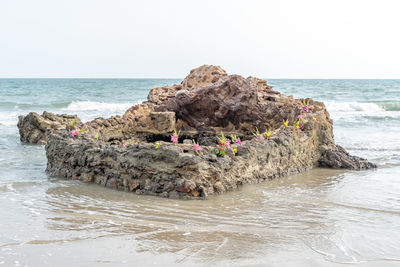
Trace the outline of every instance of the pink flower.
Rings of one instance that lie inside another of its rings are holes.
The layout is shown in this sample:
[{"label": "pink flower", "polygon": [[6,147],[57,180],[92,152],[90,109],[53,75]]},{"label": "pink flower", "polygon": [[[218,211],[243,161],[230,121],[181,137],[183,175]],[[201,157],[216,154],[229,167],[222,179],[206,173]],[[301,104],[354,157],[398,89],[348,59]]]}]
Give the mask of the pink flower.
[{"label": "pink flower", "polygon": [[126,147],[129,143],[128,142],[124,142],[122,145],[122,147]]},{"label": "pink flower", "polygon": [[175,132],[171,137],[171,142],[175,144],[179,143],[178,142],[178,136]]},{"label": "pink flower", "polygon": [[235,144],[240,145],[242,145],[242,143],[240,139],[238,138],[236,139],[235,140]]},{"label": "pink flower", "polygon": [[76,130],[73,130],[71,134],[73,138],[74,137],[77,135],[79,135],[79,131],[80,133],[79,129],[74,129]]},{"label": "pink flower", "polygon": [[263,136],[259,134],[258,136],[257,134],[257,138],[260,142],[261,141],[263,140]]},{"label": "pink flower", "polygon": [[303,108],[304,111],[308,113],[310,111],[308,106],[306,104]]},{"label": "pink flower", "polygon": [[194,142],[193,147],[196,152],[200,152],[204,149],[197,144],[195,143]]},{"label": "pink flower", "polygon": [[304,116],[301,114],[296,117],[298,118],[302,118]]},{"label": "pink flower", "polygon": [[300,129],[303,130],[305,126],[305,124],[303,123],[300,124]]},{"label": "pink flower", "polygon": [[225,144],[225,145],[229,150],[230,148],[230,140],[228,139],[226,139]]}]

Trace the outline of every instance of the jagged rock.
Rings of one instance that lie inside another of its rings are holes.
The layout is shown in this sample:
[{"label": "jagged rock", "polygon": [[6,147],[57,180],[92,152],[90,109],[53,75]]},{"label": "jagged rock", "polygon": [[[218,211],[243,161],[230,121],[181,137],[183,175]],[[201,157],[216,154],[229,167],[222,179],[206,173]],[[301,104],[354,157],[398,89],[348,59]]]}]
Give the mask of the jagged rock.
[{"label": "jagged rock", "polygon": [[[243,184],[252,183],[305,171],[316,166],[335,168],[364,169],[377,167],[372,163],[348,154],[345,150],[334,143],[331,119],[323,103],[306,98],[310,112],[305,112],[302,104],[304,99],[295,99],[275,91],[263,80],[254,77],[244,78],[238,75],[229,75],[219,67],[205,65],[192,71],[180,85],[169,86],[156,88],[150,91],[147,102],[133,106],[123,116],[113,116],[107,119],[99,118],[81,125],[85,130],[82,135],[73,137],[69,130],[53,131],[46,145],[46,153],[48,161],[46,171],[50,174],[99,184],[104,186],[142,194],[147,194],[175,198],[204,198],[210,195],[223,193],[234,189]],[[239,136],[244,143],[237,147],[237,154],[227,149],[225,157],[216,157],[215,146],[218,141],[216,137],[222,130],[226,135],[233,134]],[[252,135],[257,127],[262,132],[268,128],[272,135],[264,140],[258,140]],[[293,122],[301,114],[309,121],[303,130],[296,128]],[[180,130],[179,143],[175,145],[171,143],[171,135],[174,129]],[[191,139],[197,142],[204,148],[201,153],[195,152]],[[289,120],[291,124],[284,128],[283,120]]]},{"label": "jagged rock", "polygon": [[34,144],[45,144],[51,133],[57,133],[66,128],[67,124],[75,120],[75,124],[80,127],[82,124],[81,120],[75,115],[71,115],[61,114],[61,115],[50,113],[45,111],[41,116],[35,112],[31,112],[27,115],[18,117],[19,120],[17,125],[19,129],[20,139],[22,142],[26,142]]},{"label": "jagged rock", "polygon": [[339,168],[356,170],[376,168],[377,166],[370,162],[365,159],[355,156],[351,156],[343,147],[337,145],[325,150],[322,154],[319,160],[319,165],[322,167],[332,168],[341,169]]},{"label": "jagged rock", "polygon": [[[274,129],[279,128],[284,120],[294,121],[296,117],[302,110],[302,100],[297,100],[278,93],[272,90],[265,81],[251,77],[246,79],[238,75],[225,76],[215,83],[191,90],[181,90],[176,93],[175,97],[162,102],[161,104],[155,107],[155,111],[171,111],[175,112],[178,119],[181,120],[189,126],[197,130],[210,131],[222,130],[236,133],[240,135],[250,135],[256,127],[263,130],[266,128]],[[324,105],[311,100],[308,100],[313,112],[326,112]],[[327,122],[331,123],[327,113]]]},{"label": "jagged rock", "polygon": [[[189,91],[203,86],[207,86],[217,82],[223,77],[228,76],[225,70],[218,66],[208,65],[203,65],[195,69],[191,70],[190,74],[183,80],[181,84],[170,86],[166,86],[155,88],[150,91],[148,95],[148,101],[157,105],[158,105],[169,99],[174,98],[176,93],[181,90],[187,90]],[[267,83],[264,81],[265,85]]]}]

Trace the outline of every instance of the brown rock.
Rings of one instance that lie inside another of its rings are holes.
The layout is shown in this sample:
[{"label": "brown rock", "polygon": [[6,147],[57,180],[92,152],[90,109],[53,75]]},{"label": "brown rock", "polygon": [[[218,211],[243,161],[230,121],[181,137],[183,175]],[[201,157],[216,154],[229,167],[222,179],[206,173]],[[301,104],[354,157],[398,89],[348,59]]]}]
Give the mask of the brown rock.
[{"label": "brown rock", "polygon": [[45,144],[50,135],[50,134],[59,132],[66,128],[68,124],[75,120],[75,127],[81,127],[82,123],[80,119],[75,115],[69,115],[63,114],[59,115],[51,113],[45,111],[41,116],[35,112],[31,112],[27,115],[18,117],[19,120],[17,125],[19,129],[20,139],[22,142],[26,142],[34,144]]},{"label": "brown rock", "polygon": [[212,84],[218,81],[223,77],[227,76],[227,74],[225,70],[218,66],[208,65],[203,65],[199,67],[190,71],[190,73],[182,82],[182,88],[190,91],[196,88],[199,88],[203,86],[207,86]]},{"label": "brown rock", "polygon": [[220,193],[221,193],[225,192],[225,188],[224,187],[220,181],[217,181],[213,186],[215,192]]},{"label": "brown rock", "polygon": [[365,159],[355,156],[351,156],[347,151],[345,151],[343,147],[337,145],[331,147],[327,149],[323,152],[319,161],[319,165],[322,167],[341,169],[339,168],[356,170],[376,168],[377,166],[370,162]]},{"label": "brown rock", "polygon": [[[30,136],[29,140],[48,140],[46,146],[47,172],[53,175],[95,183],[112,188],[120,188],[141,194],[150,194],[164,197],[195,198],[205,198],[211,194],[220,194],[247,183],[256,183],[266,180],[305,171],[316,166],[335,168],[366,169],[377,166],[363,159],[350,155],[342,148],[334,143],[331,119],[323,103],[306,98],[311,112],[304,113],[302,105],[303,99],[296,99],[276,92],[264,80],[252,77],[244,78],[238,75],[228,75],[219,67],[205,65],[192,71],[181,84],[156,88],[149,93],[149,101],[130,107],[123,116],[113,116],[107,119],[98,118],[81,126],[87,129],[82,136],[72,138],[68,130],[49,131],[49,135],[42,134],[42,129],[57,129],[57,119],[51,120],[52,116],[31,114],[29,119],[20,118],[20,126],[21,136]],[[222,129],[228,137],[230,133],[241,136],[243,142],[236,155],[228,149],[224,158],[215,155],[216,136]],[[261,133],[267,128],[271,130],[272,135],[264,140],[256,140],[252,134],[257,126]],[[303,114],[308,122],[304,130],[294,128],[294,121],[299,114]],[[170,143],[171,133],[175,128],[181,131],[178,145]],[[203,148],[202,153],[196,153],[191,142],[194,138]],[[139,141],[122,148],[122,142],[134,140]],[[283,122],[287,118],[291,124],[287,127],[283,127]],[[100,133],[99,140],[93,140],[93,133]],[[156,147],[155,142],[161,143]]]},{"label": "brown rock", "polygon": [[185,180],[183,183],[177,186],[176,191],[182,193],[188,193],[195,189],[196,186],[194,182],[190,180]]},{"label": "brown rock", "polygon": [[[238,75],[226,76],[217,83],[192,90],[193,91],[182,90],[177,93],[175,97],[170,99],[155,107],[156,111],[171,111],[175,112],[178,119],[183,121],[192,127],[199,130],[217,132],[221,130],[232,132],[242,135],[250,135],[255,131],[256,127],[262,131],[268,128],[273,130],[279,128],[286,119],[294,121],[297,115],[302,112],[301,100],[289,101],[287,97],[272,90],[265,81],[251,77],[246,79]],[[322,110],[318,107],[315,107],[315,111]]]}]

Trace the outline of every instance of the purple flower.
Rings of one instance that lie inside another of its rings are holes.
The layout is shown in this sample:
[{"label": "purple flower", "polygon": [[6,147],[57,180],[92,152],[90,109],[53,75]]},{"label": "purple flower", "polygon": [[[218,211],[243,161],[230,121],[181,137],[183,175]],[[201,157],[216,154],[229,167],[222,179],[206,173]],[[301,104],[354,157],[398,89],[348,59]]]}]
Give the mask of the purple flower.
[{"label": "purple flower", "polygon": [[300,124],[300,129],[303,130],[305,126],[304,122]]},{"label": "purple flower", "polygon": [[301,114],[296,117],[298,118],[302,118],[304,116]]},{"label": "purple flower", "polygon": [[309,112],[309,108],[306,104],[303,108],[304,111],[308,113]]},{"label": "purple flower", "polygon": [[236,139],[235,140],[235,144],[240,145],[242,145],[242,143],[240,139],[238,138]]}]

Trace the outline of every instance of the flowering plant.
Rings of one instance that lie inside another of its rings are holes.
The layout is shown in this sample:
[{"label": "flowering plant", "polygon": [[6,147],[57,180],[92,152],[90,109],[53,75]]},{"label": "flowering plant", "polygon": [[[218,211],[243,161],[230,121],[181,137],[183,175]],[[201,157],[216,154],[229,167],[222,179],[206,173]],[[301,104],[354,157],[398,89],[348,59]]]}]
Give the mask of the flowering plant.
[{"label": "flowering plant", "polygon": [[125,142],[122,144],[122,148],[123,146],[124,148],[129,146],[135,143],[137,141],[135,140],[134,140],[130,142]]},{"label": "flowering plant", "polygon": [[257,140],[261,141],[265,139],[264,138],[262,134],[261,135],[257,127],[256,128],[256,132],[252,134],[257,138]]},{"label": "flowering plant", "polygon": [[231,146],[232,150],[234,153],[235,156],[238,152],[238,146],[241,146],[242,144],[241,140],[235,135],[231,135],[230,138],[232,140],[232,144]]},{"label": "flowering plant", "polygon": [[226,153],[226,147],[222,145],[217,145],[215,151],[216,155],[219,157],[224,157]]},{"label": "flowering plant", "polygon": [[76,128],[71,132],[71,135],[72,137],[79,136],[79,137],[83,135],[82,134],[85,130],[84,128],[80,129]]},{"label": "flowering plant", "polygon": [[224,146],[226,146],[229,150],[230,146],[230,140],[226,138],[222,130],[221,132],[221,137],[219,137],[217,136],[219,143],[217,144]]},{"label": "flowering plant", "polygon": [[265,137],[268,138],[271,136],[271,131],[267,128],[264,133]]},{"label": "flowering plant", "polygon": [[195,151],[196,152],[200,154],[201,154],[201,153],[203,149],[204,148],[200,147],[198,143],[196,143],[193,139],[193,148]]},{"label": "flowering plant", "polygon": [[285,128],[288,127],[289,121],[286,119],[287,120],[283,121],[283,124]]},{"label": "flowering plant", "polygon": [[68,123],[68,129],[70,130],[74,130],[75,129],[76,119],[74,119]]},{"label": "flowering plant", "polygon": [[307,113],[311,112],[310,111],[309,108],[308,104],[309,106],[308,100],[306,104],[305,100],[304,98],[303,103],[303,110]]},{"label": "flowering plant", "polygon": [[100,134],[98,132],[94,135],[93,139],[94,141],[98,141]]},{"label": "flowering plant", "polygon": [[234,154],[236,155],[238,152],[237,146],[235,145],[232,150],[233,150]]},{"label": "flowering plant", "polygon": [[222,130],[221,133],[221,137],[218,137],[217,135],[218,140],[218,144],[216,147],[215,151],[216,155],[220,157],[224,157],[227,149],[230,149],[230,140],[226,138]]},{"label": "flowering plant", "polygon": [[304,130],[305,127],[308,122],[305,118],[305,116],[301,114],[297,116],[297,118],[295,122],[294,121],[296,128],[303,130]]},{"label": "flowering plant", "polygon": [[155,148],[158,149],[161,147],[161,142],[156,142],[155,144]]},{"label": "flowering plant", "polygon": [[171,137],[171,142],[176,145],[178,142],[178,138],[181,131],[179,130],[178,132],[175,128],[174,132]]},{"label": "flowering plant", "polygon": [[241,138],[239,138],[235,135],[231,135],[231,139],[234,144],[237,145],[241,146],[242,145],[242,141],[239,139]]}]

